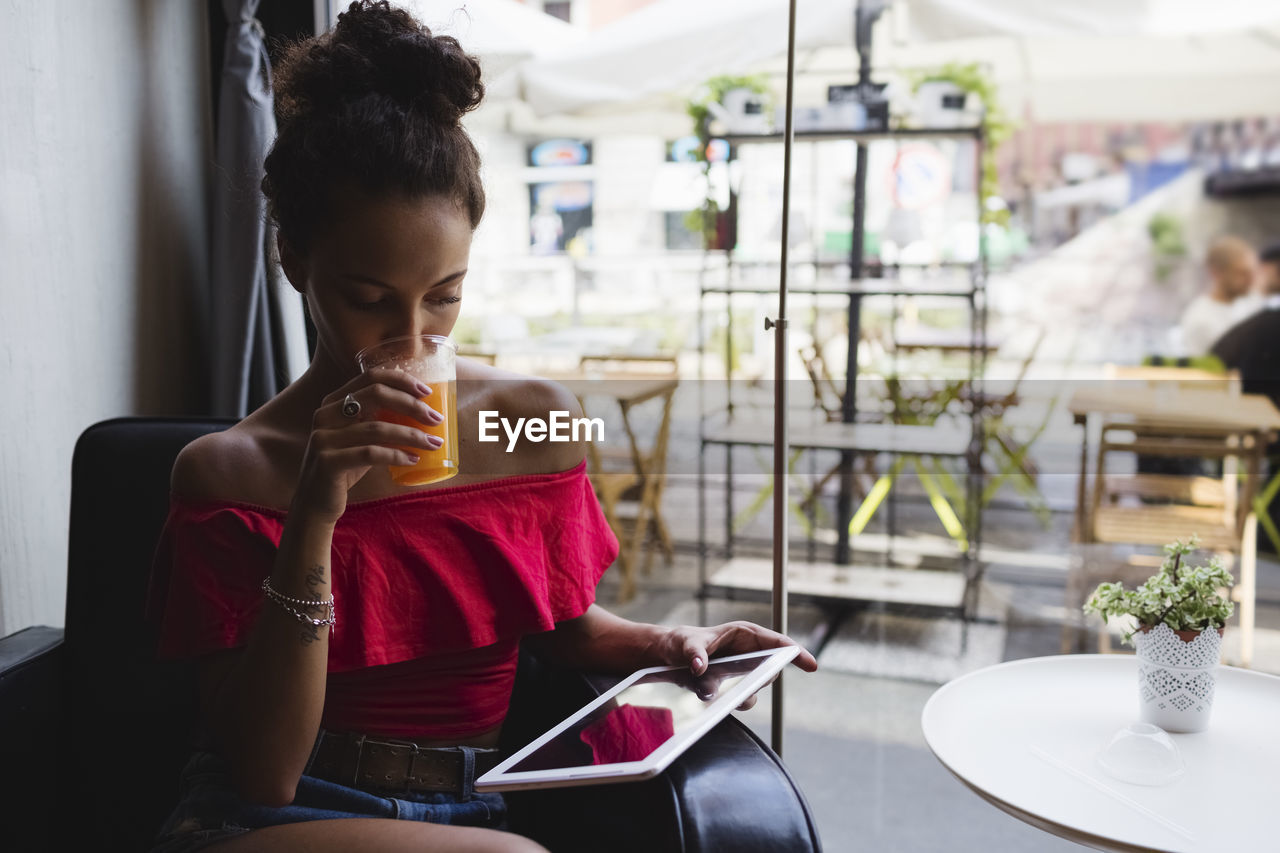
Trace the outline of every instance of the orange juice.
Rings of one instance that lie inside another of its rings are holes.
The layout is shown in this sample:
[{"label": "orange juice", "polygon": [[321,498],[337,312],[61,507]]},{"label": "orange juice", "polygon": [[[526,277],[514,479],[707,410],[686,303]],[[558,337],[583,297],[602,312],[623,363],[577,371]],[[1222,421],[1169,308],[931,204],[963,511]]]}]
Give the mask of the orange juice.
[{"label": "orange juice", "polygon": [[393,481],[402,485],[417,486],[445,480],[458,473],[458,448],[456,414],[456,381],[427,382],[433,390],[431,394],[420,399],[445,416],[444,421],[437,425],[426,425],[410,418],[387,411],[378,412],[378,419],[386,421],[415,427],[429,434],[439,436],[443,441],[442,447],[434,450],[418,447],[404,447],[403,449],[419,456],[418,464],[408,466],[390,466],[389,470]]},{"label": "orange juice", "polygon": [[420,458],[417,464],[409,466],[388,466],[393,481],[402,485],[419,486],[444,480],[457,475],[459,462],[456,404],[456,346],[448,337],[425,334],[389,339],[362,350],[355,358],[362,372],[378,367],[407,372],[431,388],[431,394],[420,399],[445,417],[440,425],[426,425],[408,417],[384,410],[377,413],[378,420],[414,427],[444,440],[442,446],[434,450],[418,447],[402,447]]}]

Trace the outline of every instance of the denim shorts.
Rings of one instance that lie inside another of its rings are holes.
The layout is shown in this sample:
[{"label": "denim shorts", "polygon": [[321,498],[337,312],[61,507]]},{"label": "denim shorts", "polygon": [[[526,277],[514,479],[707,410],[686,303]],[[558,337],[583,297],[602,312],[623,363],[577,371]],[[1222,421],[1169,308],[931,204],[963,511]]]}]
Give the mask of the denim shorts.
[{"label": "denim shorts", "polygon": [[222,758],[210,752],[195,752],[181,773],[179,804],[162,827],[151,853],[187,853],[261,827],[314,820],[352,818],[380,818],[505,829],[506,805],[501,793],[476,793],[468,797],[451,793],[408,792],[390,798],[305,775],[301,776],[294,801],[286,807],[269,807],[246,802],[237,795]]}]

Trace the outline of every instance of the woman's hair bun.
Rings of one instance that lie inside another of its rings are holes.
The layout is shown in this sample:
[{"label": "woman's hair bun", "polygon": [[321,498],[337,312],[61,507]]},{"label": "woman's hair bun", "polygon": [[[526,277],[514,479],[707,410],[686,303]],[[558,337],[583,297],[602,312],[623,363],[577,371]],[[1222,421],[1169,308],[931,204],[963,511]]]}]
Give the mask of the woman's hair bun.
[{"label": "woman's hair bun", "polygon": [[338,15],[337,24],[326,40],[311,49],[325,52],[327,62],[305,63],[313,74],[301,74],[296,86],[286,86],[280,112],[287,114],[297,107],[304,113],[307,106],[333,98],[350,103],[371,95],[388,97],[405,110],[424,113],[432,122],[456,126],[462,115],[480,105],[484,92],[478,59],[467,54],[452,36],[435,36],[405,10],[391,7],[387,0],[358,0]]},{"label": "woman's hair bun", "polygon": [[435,36],[404,10],[392,7],[386,0],[352,2],[329,32],[293,43],[279,57],[274,71],[277,137],[267,157],[262,185],[270,215],[289,244],[304,252],[315,234],[333,222],[338,202],[334,188],[347,183],[375,197],[388,194],[413,199],[440,196],[456,201],[476,228],[485,210],[485,194],[479,173],[480,157],[459,118],[479,104],[484,94],[479,63],[451,37]]}]

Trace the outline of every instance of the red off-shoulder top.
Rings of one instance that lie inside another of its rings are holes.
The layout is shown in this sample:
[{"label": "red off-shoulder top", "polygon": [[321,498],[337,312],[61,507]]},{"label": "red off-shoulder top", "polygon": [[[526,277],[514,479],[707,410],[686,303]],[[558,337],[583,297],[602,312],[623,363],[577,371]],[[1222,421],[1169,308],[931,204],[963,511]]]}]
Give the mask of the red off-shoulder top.
[{"label": "red off-shoulder top", "polygon": [[[596,584],[617,555],[618,544],[603,516],[582,463],[572,470],[414,492],[348,505],[333,534],[331,583],[339,621],[330,639],[326,701],[322,725],[333,730],[418,738],[451,738],[487,731],[504,719],[513,683],[519,638],[582,615],[594,600]],[[161,657],[188,657],[244,645],[263,604],[261,581],[270,573],[287,514],[280,510],[230,501],[191,501],[174,496],[152,572],[149,608],[159,623]]]}]

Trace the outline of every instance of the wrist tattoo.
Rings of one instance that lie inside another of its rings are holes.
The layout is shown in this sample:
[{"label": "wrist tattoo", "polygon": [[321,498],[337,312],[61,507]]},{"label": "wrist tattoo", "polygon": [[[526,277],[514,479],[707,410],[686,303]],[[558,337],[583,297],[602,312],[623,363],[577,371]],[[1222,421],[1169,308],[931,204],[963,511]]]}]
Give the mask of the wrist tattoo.
[{"label": "wrist tattoo", "polygon": [[323,565],[317,564],[306,573],[304,580],[308,590],[308,594],[311,599],[318,601],[323,600],[316,589],[321,585],[327,583],[326,574],[326,570]]},{"label": "wrist tattoo", "polygon": [[320,640],[319,630],[319,626],[307,624],[302,627],[299,637],[303,646],[308,646]]},{"label": "wrist tattoo", "polygon": [[[307,573],[304,578],[308,597],[318,603],[323,600],[317,589],[320,585],[326,583],[326,568],[322,565],[316,563]],[[320,640],[319,625],[304,623],[300,632],[300,641],[304,646],[308,646]],[[326,605],[318,604],[313,609],[323,609]]]}]

